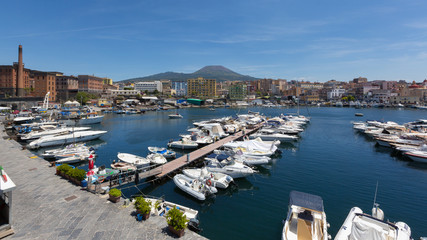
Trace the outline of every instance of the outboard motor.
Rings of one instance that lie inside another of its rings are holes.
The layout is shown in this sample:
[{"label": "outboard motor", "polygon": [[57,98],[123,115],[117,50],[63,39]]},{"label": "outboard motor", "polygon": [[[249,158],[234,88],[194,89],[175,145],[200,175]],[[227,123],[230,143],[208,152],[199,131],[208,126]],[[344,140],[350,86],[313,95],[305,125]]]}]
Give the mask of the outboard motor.
[{"label": "outboard motor", "polygon": [[188,223],[188,228],[193,231],[196,232],[201,232],[202,230],[203,229],[199,228],[199,221],[197,219],[193,218],[191,218]]}]

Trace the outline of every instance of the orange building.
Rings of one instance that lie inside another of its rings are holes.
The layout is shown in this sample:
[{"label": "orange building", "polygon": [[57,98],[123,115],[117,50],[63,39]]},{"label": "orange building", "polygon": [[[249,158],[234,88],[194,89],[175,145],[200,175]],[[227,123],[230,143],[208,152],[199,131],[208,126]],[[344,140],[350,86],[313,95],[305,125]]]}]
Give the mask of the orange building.
[{"label": "orange building", "polygon": [[34,90],[32,93],[33,96],[38,97],[44,97],[48,91],[49,93],[50,91],[49,100],[50,101],[56,101],[56,94],[57,96],[56,87],[56,73],[48,72],[36,71],[32,70],[31,74],[34,79]]},{"label": "orange building", "polygon": [[88,75],[78,75],[78,90],[81,91],[95,93],[102,93],[103,91],[104,82],[104,78]]},{"label": "orange building", "polygon": [[[18,65],[16,63],[12,66],[13,65],[0,65],[0,93],[6,94],[10,96],[16,96],[17,80],[17,69]],[[30,89],[30,70],[24,68],[23,70],[24,88],[27,93]]]}]

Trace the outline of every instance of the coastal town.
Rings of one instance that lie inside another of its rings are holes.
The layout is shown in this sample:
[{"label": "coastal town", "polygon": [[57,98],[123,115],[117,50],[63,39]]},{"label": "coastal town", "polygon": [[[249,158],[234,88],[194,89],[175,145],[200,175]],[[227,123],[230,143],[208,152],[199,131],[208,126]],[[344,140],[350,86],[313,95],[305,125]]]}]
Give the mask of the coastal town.
[{"label": "coastal town", "polygon": [[[48,92],[49,107],[58,107],[65,103],[75,101],[82,105],[88,105],[107,108],[123,104],[164,105],[176,106],[182,104],[205,105],[225,105],[234,106],[265,105],[269,106],[280,105],[292,105],[296,103],[296,98],[300,104],[325,106],[378,107],[425,107],[427,100],[427,80],[369,80],[365,77],[357,77],[351,80],[332,80],[325,82],[312,82],[300,80],[272,79],[255,79],[247,81],[233,80],[198,77],[183,80],[159,79],[151,79],[147,76],[143,82],[134,79],[119,81],[114,81],[110,78],[90,75],[66,75],[58,71],[33,70],[24,66],[23,57],[23,49],[21,44],[18,49],[18,61],[10,65],[0,65],[0,105],[16,109],[26,107],[40,106]],[[209,66],[204,68],[207,71],[218,69],[232,71],[220,66]]]}]

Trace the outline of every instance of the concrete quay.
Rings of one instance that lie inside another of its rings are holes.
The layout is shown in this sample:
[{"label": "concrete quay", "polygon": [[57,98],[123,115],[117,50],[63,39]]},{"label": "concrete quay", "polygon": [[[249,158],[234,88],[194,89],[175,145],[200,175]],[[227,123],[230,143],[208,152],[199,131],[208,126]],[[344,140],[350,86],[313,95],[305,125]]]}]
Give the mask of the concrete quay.
[{"label": "concrete quay", "polygon": [[[152,216],[146,221],[138,222],[133,214],[134,210],[133,205],[125,207],[120,203],[114,204],[107,200],[107,196],[95,195],[86,191],[62,178],[55,175],[55,168],[49,166],[48,162],[36,156],[27,150],[23,150],[20,144],[12,140],[4,139],[8,137],[4,130],[4,126],[0,123],[0,163],[17,186],[13,193],[13,201],[12,212],[13,220],[12,227],[15,233],[4,239],[157,239],[175,239],[176,237],[169,232],[165,218],[157,216]],[[205,239],[205,238],[187,229],[182,239]]]}]

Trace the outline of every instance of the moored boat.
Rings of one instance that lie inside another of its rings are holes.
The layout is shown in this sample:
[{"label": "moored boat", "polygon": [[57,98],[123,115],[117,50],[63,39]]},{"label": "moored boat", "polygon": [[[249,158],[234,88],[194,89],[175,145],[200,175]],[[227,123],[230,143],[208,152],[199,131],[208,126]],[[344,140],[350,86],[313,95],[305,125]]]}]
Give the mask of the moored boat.
[{"label": "moored boat", "polygon": [[150,153],[147,157],[147,160],[149,160],[151,164],[163,164],[167,162],[166,158],[161,154],[155,153],[151,154]]},{"label": "moored boat", "polygon": [[282,232],[282,240],[297,240],[302,239],[307,240],[311,239],[316,240],[328,240],[328,235],[327,231],[328,225],[326,219],[326,215],[324,211],[323,200],[320,196],[296,191],[291,191],[290,193],[288,214]]},{"label": "moored boat", "polygon": [[151,161],[146,158],[138,156],[133,154],[125,153],[118,153],[118,155],[117,156],[120,161],[133,165],[138,168],[144,168],[149,166]]},{"label": "moored boat", "polygon": [[176,119],[183,118],[183,116],[177,113],[175,114],[171,114],[167,116],[171,119]]},{"label": "moored boat", "polygon": [[212,186],[209,186],[207,180],[202,180],[189,178],[188,176],[182,174],[178,174],[174,176],[173,180],[176,186],[185,192],[197,199],[203,201],[207,198],[206,197],[217,192],[216,188]]},{"label": "moored boat", "polygon": [[232,181],[234,181],[232,177],[226,174],[217,172],[208,172],[208,171],[205,167],[203,168],[199,168],[185,169],[183,170],[183,174],[193,179],[198,179],[200,178],[205,179],[205,178],[210,180],[213,187],[222,188],[224,189],[227,188]]},{"label": "moored boat", "polygon": [[167,148],[152,147],[148,147],[148,150],[152,153],[157,153],[161,154],[166,158],[173,158],[177,155],[176,154],[174,151],[166,149]]},{"label": "moored boat", "polygon": [[360,239],[390,240],[411,240],[411,229],[406,223],[402,222],[393,223],[388,221],[384,221],[384,214],[382,210],[377,207],[379,206],[375,204],[374,208],[372,210],[372,215],[365,214],[359,207],[353,207],[350,211],[343,224],[334,239],[337,240]]},{"label": "moored boat", "polygon": [[75,142],[89,141],[100,137],[104,134],[108,132],[106,131],[78,131],[80,132],[76,132],[69,134],[59,135],[55,135],[42,137],[34,141],[31,142],[26,146],[31,149],[35,149],[41,147],[45,147],[58,145],[67,144]]}]

